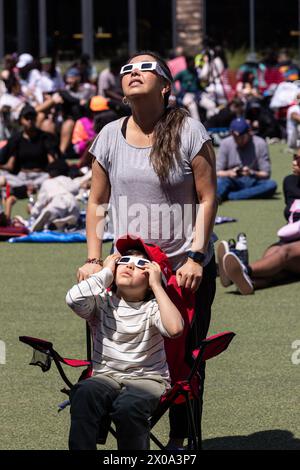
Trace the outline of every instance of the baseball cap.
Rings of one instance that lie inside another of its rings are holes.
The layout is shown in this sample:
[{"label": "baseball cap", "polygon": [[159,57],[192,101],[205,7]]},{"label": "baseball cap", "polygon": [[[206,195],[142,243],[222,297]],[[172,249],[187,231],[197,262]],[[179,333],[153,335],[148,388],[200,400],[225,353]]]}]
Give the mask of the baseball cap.
[{"label": "baseball cap", "polygon": [[99,96],[93,96],[90,101],[90,109],[95,112],[100,111],[105,111],[110,109],[108,105],[108,100],[102,96],[98,95]]},{"label": "baseball cap", "polygon": [[33,57],[32,55],[27,53],[24,53],[19,56],[18,61],[16,65],[17,68],[22,68],[31,63],[32,61],[33,63]]},{"label": "baseball cap", "polygon": [[29,104],[25,104],[22,109],[20,113],[19,118],[25,117],[30,115],[36,117],[37,115],[37,113],[34,107]]},{"label": "baseball cap", "polygon": [[141,238],[131,234],[127,234],[120,237],[116,242],[116,247],[121,255],[125,254],[128,250],[135,249],[144,251],[150,261],[154,261],[159,264],[162,272],[162,280],[166,286],[172,274],[172,269],[169,261],[165,253],[161,249],[158,245],[153,244],[144,242]]},{"label": "baseball cap", "polygon": [[230,128],[229,128],[232,133],[238,136],[241,135],[245,134],[250,128],[249,124],[247,122],[244,118],[235,118],[230,124]]},{"label": "baseball cap", "polygon": [[75,67],[71,67],[66,73],[66,77],[76,77],[81,75],[79,70],[76,68]]}]

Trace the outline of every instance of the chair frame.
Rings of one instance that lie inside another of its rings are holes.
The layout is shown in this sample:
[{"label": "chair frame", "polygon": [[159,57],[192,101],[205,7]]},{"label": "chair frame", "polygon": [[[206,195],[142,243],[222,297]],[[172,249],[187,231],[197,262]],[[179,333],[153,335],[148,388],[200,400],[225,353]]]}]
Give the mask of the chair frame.
[{"label": "chair frame", "polygon": [[[201,341],[197,349],[193,350],[193,364],[186,380],[178,381],[162,396],[157,409],[150,419],[150,428],[152,429],[169,408],[179,400],[186,403],[187,409],[188,422],[190,427],[190,436],[188,439],[188,449],[198,451],[202,449],[202,431],[201,427],[204,385],[204,381],[200,371],[206,361],[226,350],[236,333],[226,331],[210,337]],[[62,379],[69,388],[69,390],[62,388],[61,392],[69,395],[70,391],[74,386],[65,374],[62,364],[74,367],[88,367],[81,375],[79,381],[91,375],[92,368],[91,351],[91,338],[89,326],[86,323],[87,356],[88,360],[67,359],[62,357],[53,347],[53,343],[41,339],[24,336],[19,337],[19,340],[48,357],[52,358]],[[150,437],[160,450],[165,450],[164,446],[154,434],[150,431]],[[69,404],[68,400],[59,405],[59,412]],[[108,428],[103,437],[99,443],[105,444]],[[116,437],[116,431],[110,426],[109,430],[114,437]],[[198,390],[195,389],[195,378],[198,383]],[[42,365],[39,362],[31,363],[33,365]],[[45,372],[51,368],[49,364],[48,368],[43,369]]]}]

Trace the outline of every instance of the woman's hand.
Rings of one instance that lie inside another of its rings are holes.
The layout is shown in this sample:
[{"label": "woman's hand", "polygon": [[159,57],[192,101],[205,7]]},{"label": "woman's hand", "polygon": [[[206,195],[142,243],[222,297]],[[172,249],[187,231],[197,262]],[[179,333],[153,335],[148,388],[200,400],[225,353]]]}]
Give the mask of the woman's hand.
[{"label": "woman's hand", "polygon": [[156,288],[154,287],[161,286],[161,277],[162,279],[161,270],[159,264],[153,261],[145,266],[144,270],[147,274],[149,277],[149,286],[152,290]]},{"label": "woman's hand", "polygon": [[176,277],[177,283],[179,287],[187,288],[192,290],[192,292],[196,292],[200,285],[202,280],[203,272],[203,268],[200,264],[195,262],[191,259],[188,259],[185,264],[176,271]]},{"label": "woman's hand", "polygon": [[102,266],[98,264],[88,263],[87,263],[78,269],[77,274],[77,281],[80,282],[87,279],[88,278],[93,274],[97,273],[98,272],[102,269]]},{"label": "woman's hand", "polygon": [[113,275],[115,275],[116,265],[117,261],[121,258],[120,254],[113,254],[111,255],[110,255],[105,259],[103,264],[103,268],[108,268],[112,271]]}]

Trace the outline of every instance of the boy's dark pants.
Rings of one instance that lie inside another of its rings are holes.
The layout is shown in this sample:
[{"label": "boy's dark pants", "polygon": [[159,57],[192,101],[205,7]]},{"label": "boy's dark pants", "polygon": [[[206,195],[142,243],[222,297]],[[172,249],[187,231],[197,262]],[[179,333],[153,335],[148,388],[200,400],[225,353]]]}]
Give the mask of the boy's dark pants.
[{"label": "boy's dark pants", "polygon": [[77,383],[71,391],[70,399],[71,403],[71,425],[69,439],[69,450],[96,450],[96,445],[99,432],[110,417],[115,424],[119,450],[148,450],[150,446],[150,428],[148,419],[152,414],[158,405],[160,397],[166,390],[166,383],[161,377],[121,379],[116,379],[106,375],[99,375]]}]

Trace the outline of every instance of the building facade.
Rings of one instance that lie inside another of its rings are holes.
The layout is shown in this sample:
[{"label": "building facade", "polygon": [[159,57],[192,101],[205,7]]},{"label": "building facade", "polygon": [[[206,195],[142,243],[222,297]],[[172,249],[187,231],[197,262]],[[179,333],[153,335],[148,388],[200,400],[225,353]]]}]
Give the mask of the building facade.
[{"label": "building facade", "polygon": [[[61,60],[71,60],[84,52],[90,53],[91,57],[99,60],[143,49],[155,50],[164,55],[170,55],[171,51],[180,46],[189,54],[197,53],[201,48],[205,34],[230,49],[249,47],[249,0],[186,0],[8,0],[0,0],[0,57],[9,52],[30,52],[35,55],[54,55]],[[289,8],[285,8],[282,3],[271,0],[255,0],[256,44],[258,48],[269,46],[282,47],[297,47],[298,39],[290,35],[290,31],[300,29],[298,24],[299,16],[298,12],[299,0],[289,0]]]}]

